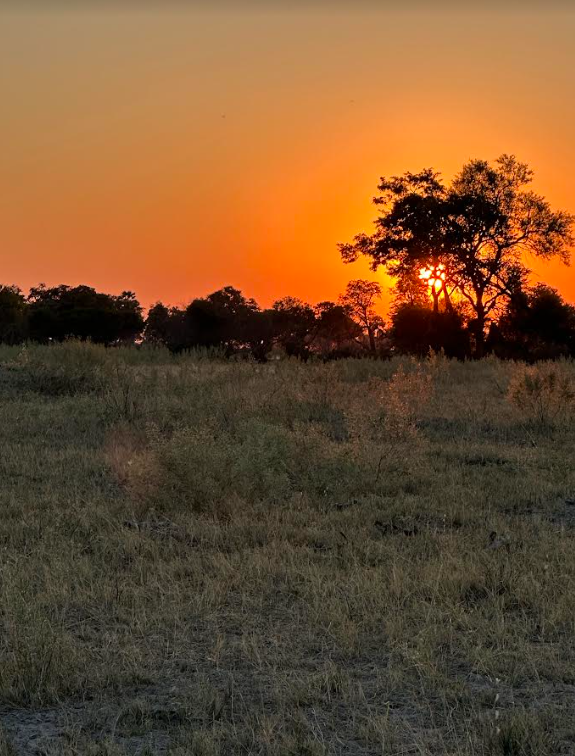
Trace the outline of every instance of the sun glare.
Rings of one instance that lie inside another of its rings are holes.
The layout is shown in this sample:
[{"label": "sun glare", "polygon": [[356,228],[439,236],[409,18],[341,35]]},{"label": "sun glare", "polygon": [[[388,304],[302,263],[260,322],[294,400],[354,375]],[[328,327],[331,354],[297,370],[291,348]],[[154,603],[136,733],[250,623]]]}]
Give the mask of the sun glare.
[{"label": "sun glare", "polygon": [[420,271],[419,278],[426,283],[429,288],[439,292],[443,287],[446,277],[445,267],[442,263],[429,268],[421,268]]}]

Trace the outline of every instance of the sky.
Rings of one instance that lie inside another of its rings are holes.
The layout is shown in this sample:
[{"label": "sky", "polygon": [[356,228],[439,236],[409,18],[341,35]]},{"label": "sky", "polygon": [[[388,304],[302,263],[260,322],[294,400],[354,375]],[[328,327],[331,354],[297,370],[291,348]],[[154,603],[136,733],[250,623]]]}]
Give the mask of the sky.
[{"label": "sky", "polygon": [[[49,285],[85,283],[112,293],[133,289],[146,307],[158,300],[178,305],[230,283],[266,306],[287,293],[312,302],[336,298],[350,279],[363,277],[389,283],[383,273],[370,271],[366,261],[343,265],[336,244],[370,228],[377,211],[371,203],[380,176],[433,166],[449,179],[467,159],[513,153],[535,168],[535,187],[557,207],[575,213],[575,10],[566,2],[420,2],[285,0],[186,2],[3,0],[0,6],[0,282],[27,289],[41,281]],[[546,280],[575,302],[575,268],[534,262],[535,280]]]}]

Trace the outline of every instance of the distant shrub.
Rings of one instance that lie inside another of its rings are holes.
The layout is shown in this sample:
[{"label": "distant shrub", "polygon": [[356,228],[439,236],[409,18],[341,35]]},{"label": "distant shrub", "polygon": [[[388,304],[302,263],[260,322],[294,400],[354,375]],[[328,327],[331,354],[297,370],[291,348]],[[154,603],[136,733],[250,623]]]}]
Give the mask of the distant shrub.
[{"label": "distant shrub", "polygon": [[547,362],[534,365],[521,365],[516,368],[511,378],[508,391],[508,399],[527,420],[543,425],[548,425],[571,416],[575,408],[575,371],[564,363],[556,363]]}]

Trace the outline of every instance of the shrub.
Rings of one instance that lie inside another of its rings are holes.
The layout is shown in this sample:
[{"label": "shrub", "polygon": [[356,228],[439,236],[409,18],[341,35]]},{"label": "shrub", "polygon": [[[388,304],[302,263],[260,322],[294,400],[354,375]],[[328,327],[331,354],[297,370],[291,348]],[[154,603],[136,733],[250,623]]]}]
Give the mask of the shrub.
[{"label": "shrub", "polygon": [[521,365],[517,367],[510,381],[508,392],[508,399],[526,419],[541,425],[548,425],[570,417],[575,407],[575,372],[564,363],[553,363],[547,362],[534,365]]},{"label": "shrub", "polygon": [[215,434],[206,428],[184,428],[176,432],[168,439],[152,436],[151,443],[159,469],[159,485],[158,496],[166,503],[184,504],[198,511],[211,510],[234,497],[240,497],[245,499],[284,498],[291,488],[286,464],[290,454],[287,432],[262,422],[248,423],[236,436],[227,432]]},{"label": "shrub", "polygon": [[330,441],[320,429],[302,424],[291,430],[254,418],[239,423],[233,430],[215,430],[204,427],[183,427],[166,437],[154,427],[148,430],[148,448],[133,455],[129,450],[114,453],[111,463],[129,492],[139,498],[143,495],[150,505],[162,508],[182,507],[207,513],[228,512],[231,506],[241,501],[252,503],[265,502],[270,504],[286,502],[295,496],[318,502],[336,495],[344,497],[362,493],[372,486],[371,478],[364,478],[362,470],[346,444]]},{"label": "shrub", "polygon": [[52,396],[70,396],[93,391],[100,387],[104,368],[107,358],[105,348],[86,342],[72,340],[53,346],[26,346],[21,349],[13,365],[19,372],[24,386],[39,393]]},{"label": "shrub", "polygon": [[429,400],[432,391],[431,374],[423,371],[419,366],[415,372],[407,373],[401,366],[390,380],[384,398],[384,429],[387,436],[392,440],[410,440],[418,436],[417,422],[423,409]]},{"label": "shrub", "polygon": [[110,421],[133,422],[143,414],[143,390],[141,377],[135,368],[119,362],[108,366],[101,376],[100,387],[101,396],[107,417]]},{"label": "shrub", "polygon": [[550,756],[557,752],[551,729],[540,712],[530,712],[522,709],[518,709],[505,713],[488,727],[480,747],[473,752],[489,756]]}]

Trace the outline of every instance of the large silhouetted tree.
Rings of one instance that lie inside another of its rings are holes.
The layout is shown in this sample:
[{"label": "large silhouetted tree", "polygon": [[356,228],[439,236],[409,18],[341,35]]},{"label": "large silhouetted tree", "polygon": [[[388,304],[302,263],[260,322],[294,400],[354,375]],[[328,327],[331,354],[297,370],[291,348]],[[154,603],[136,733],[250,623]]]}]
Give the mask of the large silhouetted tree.
[{"label": "large silhouetted tree", "polygon": [[416,276],[418,271],[427,270],[435,284],[429,287],[434,300],[434,309],[438,311],[441,298],[447,311],[452,309],[452,297],[456,294],[467,302],[473,314],[470,326],[475,338],[475,355],[483,355],[486,328],[504,301],[523,285],[529,272],[525,261],[528,254],[547,259],[555,257],[568,261],[574,218],[567,213],[553,210],[543,197],[530,190],[533,173],[529,167],[512,156],[503,155],[492,164],[483,160],[468,161],[450,184],[445,185],[440,176],[431,169],[388,179],[382,178],[374,202],[381,210],[374,233],[357,235],[351,244],[339,245],[344,261],[351,262],[363,254],[370,258],[374,269],[381,265],[400,280]]}]

